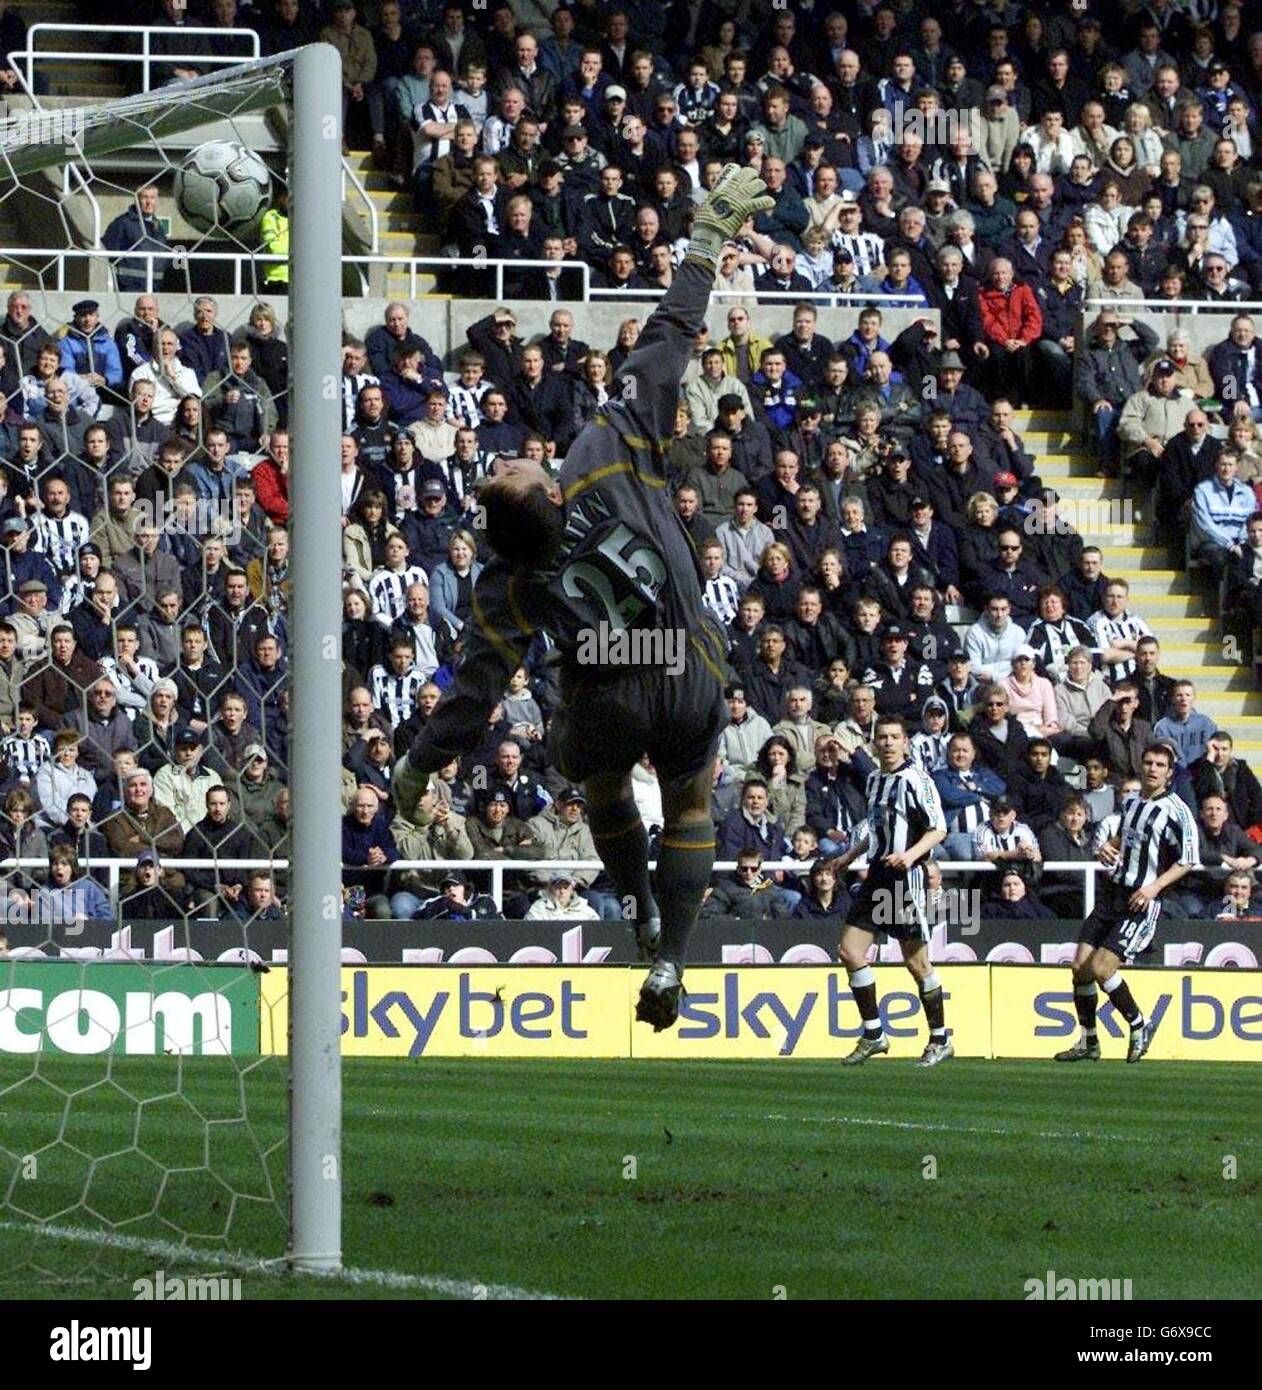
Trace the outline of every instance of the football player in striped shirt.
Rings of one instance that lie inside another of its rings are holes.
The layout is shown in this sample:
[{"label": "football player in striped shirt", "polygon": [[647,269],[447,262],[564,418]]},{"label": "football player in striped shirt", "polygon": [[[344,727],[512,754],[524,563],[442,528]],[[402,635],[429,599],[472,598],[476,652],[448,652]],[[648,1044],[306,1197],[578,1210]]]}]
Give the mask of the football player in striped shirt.
[{"label": "football player in striped shirt", "polygon": [[1116,833],[1102,845],[1097,858],[1107,868],[1095,906],[1083,925],[1072,966],[1075,1006],[1082,1033],[1077,1043],[1054,1056],[1056,1061],[1100,1060],[1096,1021],[1098,986],[1102,986],[1114,1008],[1131,1028],[1126,1062],[1137,1063],[1149,1049],[1153,1031],[1120,972],[1151,945],[1161,912],[1161,896],[1188,873],[1201,868],[1197,822],[1190,808],[1172,789],[1177,756],[1170,744],[1150,743],[1143,752],[1140,794],[1125,804]]},{"label": "football player in striped shirt", "polygon": [[945,1025],[943,989],[928,958],[929,927],[925,911],[925,860],[946,837],[946,821],[932,777],[912,761],[906,726],[899,716],[881,716],[876,720],[875,739],[878,768],[866,778],[867,834],[857,834],[850,848],[835,862],[841,871],[865,853],[870,867],[843,929],[840,952],[863,1023],[863,1033],[852,1053],[842,1059],[843,1065],[858,1065],[889,1050],[877,1003],[875,975],[866,955],[880,932],[898,938],[906,966],[917,983],[931,1035],[918,1065],[932,1067],[954,1055]]}]

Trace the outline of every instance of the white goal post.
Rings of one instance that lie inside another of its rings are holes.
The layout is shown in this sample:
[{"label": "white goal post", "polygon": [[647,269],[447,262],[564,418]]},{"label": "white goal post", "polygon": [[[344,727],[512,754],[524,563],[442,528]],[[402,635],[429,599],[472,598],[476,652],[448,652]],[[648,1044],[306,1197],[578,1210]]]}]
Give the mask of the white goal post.
[{"label": "white goal post", "polygon": [[341,431],[341,67],[338,53],[330,44],[316,44],[104,105],[56,110],[61,121],[35,122],[0,122],[0,179],[33,173],[132,149],[251,111],[291,103],[290,430],[292,436],[290,658],[290,783],[292,792],[289,987],[289,1144],[288,1267],[296,1272],[328,1273],[341,1268],[341,767],[341,566],[330,559],[331,538],[340,548],[341,500],[337,461]]}]

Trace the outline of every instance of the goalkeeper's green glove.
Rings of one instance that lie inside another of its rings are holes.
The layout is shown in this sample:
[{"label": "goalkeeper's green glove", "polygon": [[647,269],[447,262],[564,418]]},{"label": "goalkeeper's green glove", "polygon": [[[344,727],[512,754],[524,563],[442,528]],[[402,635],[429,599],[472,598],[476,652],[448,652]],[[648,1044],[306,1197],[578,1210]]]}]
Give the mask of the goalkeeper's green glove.
[{"label": "goalkeeper's green glove", "polygon": [[774,209],[776,204],[759,175],[752,168],[729,163],[724,167],[717,183],[697,212],[688,251],[688,255],[704,258],[716,267],[724,244],[733,237],[750,217]]}]

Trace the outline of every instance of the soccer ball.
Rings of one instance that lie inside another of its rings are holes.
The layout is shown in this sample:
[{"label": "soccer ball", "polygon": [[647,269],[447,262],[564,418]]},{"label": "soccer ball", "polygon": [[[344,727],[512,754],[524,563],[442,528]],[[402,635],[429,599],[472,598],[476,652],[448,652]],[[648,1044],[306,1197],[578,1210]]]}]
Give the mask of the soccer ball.
[{"label": "soccer ball", "polygon": [[175,175],[175,194],[178,207],[189,223],[201,233],[218,232],[241,238],[252,232],[270,200],[271,174],[262,159],[239,142],[215,141],[201,145],[191,152]]}]

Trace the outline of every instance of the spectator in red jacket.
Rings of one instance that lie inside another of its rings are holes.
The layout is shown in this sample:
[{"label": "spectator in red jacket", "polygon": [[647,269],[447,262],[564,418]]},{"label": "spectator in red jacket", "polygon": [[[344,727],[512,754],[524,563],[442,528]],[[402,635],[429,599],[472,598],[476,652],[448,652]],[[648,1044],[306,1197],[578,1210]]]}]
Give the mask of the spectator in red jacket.
[{"label": "spectator in red jacket", "polygon": [[1037,362],[1034,346],[1042,334],[1042,316],[1035,294],[1028,285],[1015,283],[1012,262],[997,257],[991,265],[989,287],[979,292],[978,301],[983,333],[973,350],[985,361],[991,396],[1004,395],[1023,402],[1030,401]]},{"label": "spectator in red jacket", "polygon": [[289,436],[287,430],[277,429],[272,432],[269,443],[269,455],[258,462],[251,475],[255,484],[256,500],[273,524],[286,525],[289,518]]}]

